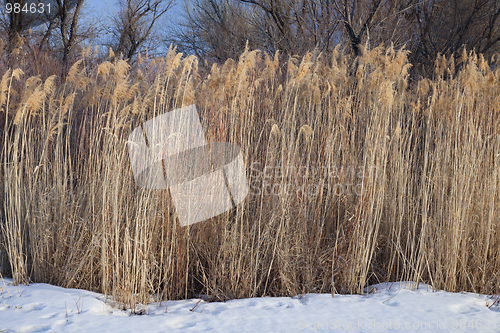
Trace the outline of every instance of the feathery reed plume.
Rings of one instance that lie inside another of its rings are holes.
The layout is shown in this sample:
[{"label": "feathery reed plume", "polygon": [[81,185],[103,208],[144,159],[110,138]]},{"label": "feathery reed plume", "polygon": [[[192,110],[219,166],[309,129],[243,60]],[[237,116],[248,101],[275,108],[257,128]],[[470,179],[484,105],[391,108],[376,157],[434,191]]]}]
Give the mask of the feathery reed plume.
[{"label": "feathery reed plume", "polygon": [[[294,295],[307,292],[362,293],[367,284],[404,279],[429,283],[436,289],[493,293],[499,289],[499,221],[500,157],[500,68],[491,66],[483,56],[464,50],[456,65],[454,58],[437,57],[434,78],[408,82],[408,52],[391,47],[363,48],[355,65],[337,47],[332,55],[313,53],[283,61],[247,47],[238,60],[230,59],[202,75],[196,56],[183,57],[172,45],[165,58],[139,57],[135,66],[108,53],[111,60],[98,64],[80,60],[72,66],[64,83],[51,76],[43,84],[38,77],[23,79],[21,69],[3,72],[0,84],[0,106],[17,111],[12,118],[5,113],[0,143],[0,236],[2,269],[18,283],[31,280],[105,292],[122,308],[137,309],[157,294],[173,300],[208,293],[213,300],[270,295]],[[158,115],[190,103],[197,105],[204,132],[209,141],[229,141],[240,146],[247,170],[249,194],[241,204],[226,213],[183,229],[168,190],[139,189],[134,180],[127,149],[130,131]]]}]

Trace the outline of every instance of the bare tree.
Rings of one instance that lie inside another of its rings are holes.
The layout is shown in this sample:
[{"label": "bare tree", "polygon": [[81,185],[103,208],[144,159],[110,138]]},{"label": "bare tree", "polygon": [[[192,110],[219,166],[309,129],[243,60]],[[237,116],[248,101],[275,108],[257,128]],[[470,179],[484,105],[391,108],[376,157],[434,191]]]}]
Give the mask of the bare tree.
[{"label": "bare tree", "polygon": [[[40,12],[40,8],[38,5],[44,6],[46,4],[39,0],[4,0],[4,5],[0,7],[2,14],[1,24],[8,34],[7,49],[9,54],[19,43],[25,33],[30,29],[47,22],[51,23],[52,28],[56,15],[50,14],[44,11]],[[56,8],[52,8],[53,12],[58,10]],[[34,14],[31,10],[35,9]]]},{"label": "bare tree", "polygon": [[[406,47],[410,52],[410,60],[414,65],[413,73],[425,75],[433,65],[438,54],[455,55],[463,48],[490,55],[500,50],[500,2],[496,0],[281,0],[191,0],[189,6],[185,6],[187,21],[183,30],[178,34],[180,44],[199,56],[219,61],[239,56],[247,40],[251,48],[256,48],[272,53],[277,50],[286,55],[303,54],[314,49],[329,53],[337,45],[341,45],[355,57],[360,56],[362,47],[372,48],[382,44],[388,45],[392,43],[397,48]],[[352,70],[357,66],[354,60]]]},{"label": "bare tree", "polygon": [[185,8],[187,19],[186,29],[181,36],[181,41],[190,43],[195,54],[200,49],[207,49],[213,54],[217,54],[217,59],[223,59],[234,55],[239,48],[234,45],[245,45],[245,38],[250,45],[272,53],[278,50],[283,54],[288,55],[302,54],[313,49],[330,53],[337,44],[344,44],[350,48],[356,56],[360,53],[361,44],[371,42],[375,45],[384,39],[391,41],[401,39],[402,34],[400,33],[402,22],[399,17],[403,15],[404,8],[409,0],[402,1],[394,0],[370,0],[366,1],[354,0],[194,0]]},{"label": "bare tree", "polygon": [[[21,11],[17,13],[12,9],[8,15],[8,53],[10,54],[17,43],[18,45],[18,40],[23,32],[27,29],[29,24],[26,21],[27,15],[24,15],[24,12]],[[10,4],[12,7],[16,1],[11,0],[7,0],[5,4]],[[24,0],[17,2],[22,6],[24,6],[26,0]]]},{"label": "bare tree", "polygon": [[[80,13],[85,0],[56,0],[59,8],[58,17],[60,21],[60,29],[63,46],[63,63],[67,65],[69,55],[77,40],[77,36]],[[72,7],[76,7],[72,10],[71,9]]]},{"label": "bare tree", "polygon": [[116,55],[123,54],[125,58],[131,59],[144,44],[148,41],[151,36],[152,31],[155,24],[172,6],[173,0],[119,0],[119,10],[116,16],[112,18],[113,24],[111,28],[113,39],[110,45],[114,50]]},{"label": "bare tree", "polygon": [[185,3],[186,20],[183,28],[178,31],[179,44],[193,53],[203,57],[208,56],[217,61],[222,61],[230,57],[237,57],[244,49],[246,42],[252,48],[258,48],[269,53],[273,53],[278,50],[284,55],[302,54],[308,50],[316,48],[322,51],[331,51],[335,45],[334,40],[339,38],[338,33],[339,22],[333,2],[328,0],[192,0]]},{"label": "bare tree", "polygon": [[[26,44],[28,53],[44,51],[60,56],[65,68],[69,61],[69,57],[76,45],[97,35],[99,31],[96,26],[88,23],[81,25],[82,10],[85,0],[25,0],[17,1],[7,0],[12,6],[9,13],[6,12],[7,7],[1,7],[4,11],[2,23],[3,28],[8,31],[8,49],[9,56],[16,45]],[[20,10],[14,10],[15,5]]]},{"label": "bare tree", "polygon": [[356,0],[351,1],[347,0],[343,1],[336,1],[335,4],[338,12],[340,16],[351,47],[356,57],[360,54],[360,46],[364,37],[367,35],[368,31],[372,28],[376,13],[380,9],[382,1],[380,0],[375,0],[369,1],[369,3],[362,7],[360,1]]},{"label": "bare tree", "polygon": [[412,52],[411,56],[412,62],[420,65],[424,71],[429,72],[438,54],[450,55],[453,54],[458,55],[463,47],[477,52],[489,55],[499,51],[500,39],[500,2],[495,0],[445,0],[422,1],[414,0],[412,7],[407,16],[411,17],[413,34],[409,41],[409,48]]},{"label": "bare tree", "polygon": [[330,50],[334,45],[333,40],[338,29],[339,20],[334,1],[322,0],[239,0],[240,2],[248,4],[261,10],[265,15],[263,20],[253,26],[257,30],[261,27],[265,27],[267,38],[262,41],[274,46],[274,48],[290,55],[303,53],[304,51],[313,49]]},{"label": "bare tree", "polygon": [[237,58],[245,48],[247,41],[252,49],[253,48],[261,45],[258,41],[259,37],[251,25],[251,21],[256,19],[255,14],[251,12],[247,6],[244,6],[236,1],[226,0],[192,0],[184,3],[184,9],[186,14],[185,21],[180,29],[177,30],[177,38],[175,41],[179,46],[182,51],[195,54],[200,58],[218,62],[222,62],[229,58]]}]

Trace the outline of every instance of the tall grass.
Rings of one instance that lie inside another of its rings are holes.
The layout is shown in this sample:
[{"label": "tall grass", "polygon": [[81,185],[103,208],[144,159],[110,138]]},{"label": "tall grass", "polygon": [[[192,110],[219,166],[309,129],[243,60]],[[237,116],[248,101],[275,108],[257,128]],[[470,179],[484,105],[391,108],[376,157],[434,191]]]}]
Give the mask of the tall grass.
[{"label": "tall grass", "polygon": [[[344,54],[312,54],[283,63],[258,51],[245,51],[238,61],[230,60],[203,73],[195,57],[185,57],[171,49],[165,58],[140,59],[132,69],[126,61],[104,62],[95,67],[89,53],[73,65],[64,81],[54,75],[43,82],[38,77],[24,78],[21,69],[5,71],[0,84],[0,140],[1,265],[5,275],[11,275],[16,283],[35,281],[105,292],[126,308],[149,302],[152,296],[175,299],[207,294],[216,300],[267,295],[293,295],[306,292],[362,293],[367,284],[386,281],[409,280],[429,283],[440,290],[498,293],[500,277],[499,173],[500,141],[500,72],[479,56],[464,52],[459,63],[441,57],[436,65],[435,78],[408,83],[407,51],[377,48],[367,52],[353,65]],[[181,228],[168,190],[144,190],[135,185],[127,151],[127,136],[136,127],[155,116],[191,104],[196,104],[208,141],[229,141],[242,147],[251,193],[237,208],[206,221]]]}]

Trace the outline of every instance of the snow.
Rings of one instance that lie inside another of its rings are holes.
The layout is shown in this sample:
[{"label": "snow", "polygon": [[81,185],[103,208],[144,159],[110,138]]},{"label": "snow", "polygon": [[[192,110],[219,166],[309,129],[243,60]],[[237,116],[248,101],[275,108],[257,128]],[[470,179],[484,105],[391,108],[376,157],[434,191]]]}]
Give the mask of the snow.
[{"label": "snow", "polygon": [[500,332],[500,308],[492,305],[495,298],[471,293],[452,293],[432,290],[429,285],[398,282],[371,286],[365,295],[306,294],[293,297],[269,297],[234,300],[223,302],[208,302],[196,299],[147,304],[145,315],[131,315],[127,312],[110,306],[109,298],[100,294],[83,290],[63,288],[45,284],[36,284],[13,286],[11,279],[0,279],[0,332],[193,332],[202,331],[225,332],[383,332],[389,330],[404,332],[410,331],[419,332]]}]

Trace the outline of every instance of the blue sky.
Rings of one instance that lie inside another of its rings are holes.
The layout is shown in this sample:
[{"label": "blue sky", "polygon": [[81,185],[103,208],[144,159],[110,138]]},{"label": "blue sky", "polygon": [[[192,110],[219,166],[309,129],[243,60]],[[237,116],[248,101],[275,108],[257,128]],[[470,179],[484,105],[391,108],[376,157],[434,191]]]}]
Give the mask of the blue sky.
[{"label": "blue sky", "polygon": [[[103,19],[107,16],[113,13],[117,8],[116,4],[117,0],[86,0],[85,2],[86,12],[90,15],[94,17],[102,17]],[[174,1],[174,5],[172,9],[167,13],[171,16],[177,16],[181,15],[182,11],[182,0]]]},{"label": "blue sky", "polygon": [[112,13],[116,10],[115,0],[86,0],[84,6],[85,14],[96,18],[100,18],[104,19],[104,17]]}]

